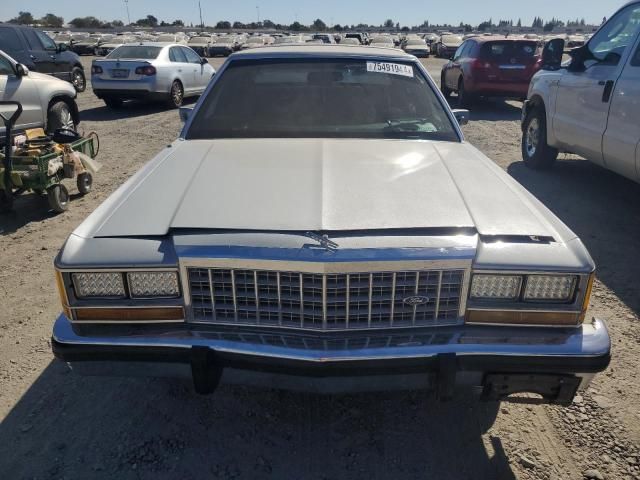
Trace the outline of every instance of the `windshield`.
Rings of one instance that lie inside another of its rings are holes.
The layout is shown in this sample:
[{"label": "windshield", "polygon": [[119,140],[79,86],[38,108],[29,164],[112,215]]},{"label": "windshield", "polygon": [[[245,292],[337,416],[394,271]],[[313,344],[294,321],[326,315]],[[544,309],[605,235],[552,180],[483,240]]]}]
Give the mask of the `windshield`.
[{"label": "windshield", "polygon": [[143,59],[147,60],[156,59],[161,51],[162,47],[152,46],[130,46],[126,45],[117,48],[110,53],[106,58],[129,59]]},{"label": "windshield", "polygon": [[301,60],[238,60],[231,62],[202,103],[187,133],[188,139],[241,138],[392,138],[460,141],[446,111],[424,76],[412,63],[392,63],[361,60]]},{"label": "windshield", "polygon": [[407,45],[425,45],[426,43],[424,40],[418,39],[407,40]]},{"label": "windshield", "polygon": [[192,37],[188,42],[189,44],[204,43],[211,42],[212,40],[211,38],[207,37]]}]

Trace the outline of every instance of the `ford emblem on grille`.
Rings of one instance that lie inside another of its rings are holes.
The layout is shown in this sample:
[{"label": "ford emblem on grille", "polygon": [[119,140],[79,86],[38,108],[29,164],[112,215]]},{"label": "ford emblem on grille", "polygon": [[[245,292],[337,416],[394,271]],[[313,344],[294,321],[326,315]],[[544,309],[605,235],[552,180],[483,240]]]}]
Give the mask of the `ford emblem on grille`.
[{"label": "ford emblem on grille", "polygon": [[428,297],[422,296],[411,296],[403,299],[403,303],[408,305],[411,306],[416,306],[423,305],[428,303],[430,299]]}]

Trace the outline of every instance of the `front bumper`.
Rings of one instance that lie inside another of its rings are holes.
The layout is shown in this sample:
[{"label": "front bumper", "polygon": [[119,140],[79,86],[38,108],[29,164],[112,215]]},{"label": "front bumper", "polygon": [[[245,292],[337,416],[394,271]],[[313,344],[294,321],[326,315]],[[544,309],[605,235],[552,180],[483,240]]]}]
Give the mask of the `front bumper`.
[{"label": "front bumper", "polygon": [[377,390],[426,388],[434,390],[443,398],[450,397],[458,387],[475,387],[483,390],[485,397],[499,399],[515,392],[535,392],[551,403],[569,403],[577,389],[586,387],[594,374],[607,368],[610,357],[610,341],[605,323],[598,319],[577,329],[463,326],[412,330],[312,334],[283,331],[249,330],[197,325],[155,326],[90,326],[74,325],[62,314],[55,323],[51,345],[56,357],[66,362],[78,373],[90,375],[192,377],[197,391],[208,394],[220,381],[326,393]]}]

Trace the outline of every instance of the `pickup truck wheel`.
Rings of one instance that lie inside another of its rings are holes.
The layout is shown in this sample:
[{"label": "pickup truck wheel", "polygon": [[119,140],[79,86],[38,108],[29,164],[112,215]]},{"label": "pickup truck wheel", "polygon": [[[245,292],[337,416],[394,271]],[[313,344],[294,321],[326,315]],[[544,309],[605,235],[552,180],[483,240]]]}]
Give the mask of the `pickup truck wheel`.
[{"label": "pickup truck wheel", "polygon": [[84,92],[86,88],[86,80],[84,72],[80,67],[74,67],[71,75],[72,83],[75,89],[78,93]]},{"label": "pickup truck wheel", "polygon": [[181,84],[177,79],[172,84],[167,103],[170,108],[178,108],[182,105],[184,98],[184,92],[183,88]]},{"label": "pickup truck wheel", "polygon": [[523,134],[521,146],[523,160],[526,166],[530,168],[539,170],[551,168],[557,159],[558,150],[549,146],[547,142],[546,115],[545,110],[539,107],[534,107],[526,117],[523,129]]},{"label": "pickup truck wheel", "polygon": [[53,211],[57,213],[61,213],[65,212],[68,208],[69,200],[69,195],[68,191],[64,185],[60,184],[57,184],[52,186],[47,189],[48,198],[48,202],[50,207]]},{"label": "pickup truck wheel", "polygon": [[63,101],[59,101],[50,106],[47,116],[47,132],[51,133],[60,128],[65,128],[75,130],[76,128],[71,111],[67,103]]}]

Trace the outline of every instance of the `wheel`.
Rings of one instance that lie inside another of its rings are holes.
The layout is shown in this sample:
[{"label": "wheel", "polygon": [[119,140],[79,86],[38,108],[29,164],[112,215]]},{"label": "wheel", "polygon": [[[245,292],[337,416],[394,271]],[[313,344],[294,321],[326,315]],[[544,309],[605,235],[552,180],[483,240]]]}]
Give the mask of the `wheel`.
[{"label": "wheel", "polygon": [[111,108],[116,109],[121,107],[123,103],[123,100],[118,98],[104,98],[105,105],[109,108]]},{"label": "wheel", "polygon": [[7,193],[3,188],[1,191],[0,189],[0,212],[3,212],[2,213],[11,211],[13,207],[13,196]]},{"label": "wheel", "polygon": [[441,75],[441,91],[445,98],[445,99],[449,100],[450,97],[452,92],[451,91],[446,85],[445,79],[445,75],[444,71]]},{"label": "wheel", "polygon": [[83,195],[90,193],[92,188],[92,176],[90,172],[85,172],[77,175],[77,187],[79,192]]},{"label": "wheel", "polygon": [[181,83],[177,79],[172,83],[167,103],[170,108],[177,108],[181,106],[183,102],[184,96],[184,91]]},{"label": "wheel", "polygon": [[73,86],[78,93],[84,92],[86,88],[86,80],[84,72],[82,68],[76,66],[72,70],[71,77]]},{"label": "wheel", "polygon": [[60,128],[65,128],[75,130],[76,126],[69,105],[63,101],[58,101],[52,105],[49,109],[47,117],[47,132],[51,133]]},{"label": "wheel", "polygon": [[463,79],[460,79],[458,86],[458,104],[460,108],[469,108],[473,102],[473,96],[466,91],[464,81]]},{"label": "wheel", "polygon": [[69,195],[68,191],[64,185],[60,184],[57,184],[52,186],[47,189],[48,201],[49,205],[53,211],[57,213],[61,213],[65,212],[68,208],[69,199]]},{"label": "wheel", "polygon": [[523,160],[526,166],[530,168],[539,170],[552,168],[558,156],[558,150],[549,146],[547,142],[546,115],[545,108],[535,105],[527,115],[523,127],[523,133],[521,147]]}]

